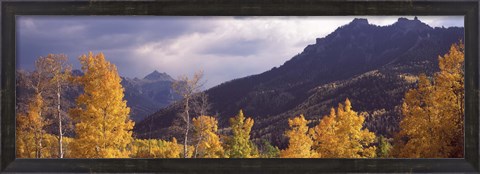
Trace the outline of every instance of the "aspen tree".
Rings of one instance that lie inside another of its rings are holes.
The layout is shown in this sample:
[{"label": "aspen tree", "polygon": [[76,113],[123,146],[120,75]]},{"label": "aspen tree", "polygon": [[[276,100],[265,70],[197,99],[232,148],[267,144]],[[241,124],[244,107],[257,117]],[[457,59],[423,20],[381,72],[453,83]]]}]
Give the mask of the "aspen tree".
[{"label": "aspen tree", "polygon": [[362,126],[365,120],[365,117],[353,110],[350,100],[346,99],[345,103],[339,105],[336,111],[332,108],[329,115],[323,117],[318,125],[314,127],[311,133],[314,140],[314,150],[323,158],[371,158],[375,156],[376,147],[372,145],[375,141],[375,134]]},{"label": "aspen tree", "polygon": [[214,117],[206,116],[201,116],[197,118],[193,118],[193,124],[195,132],[195,136],[198,141],[195,148],[195,157],[204,158],[220,158],[224,156],[224,150],[220,141],[220,139],[217,133],[218,127],[218,121]]},{"label": "aspen tree", "polygon": [[254,123],[254,120],[250,118],[245,118],[242,110],[240,110],[238,115],[230,119],[230,123],[232,132],[232,136],[228,138],[227,147],[227,156],[231,158],[250,158],[255,157],[259,154],[255,154],[255,147],[253,147],[253,144],[250,139],[250,135],[251,129]]},{"label": "aspen tree", "polygon": [[400,123],[400,132],[396,135],[393,153],[396,157],[419,158],[447,158],[452,157],[459,158],[463,157],[464,127],[463,128],[464,118],[464,45],[461,43],[452,45],[448,53],[443,56],[439,56],[439,65],[440,71],[435,74],[432,81],[425,75],[420,76],[417,87],[408,91],[405,95],[404,102],[402,106],[402,113],[403,117]]},{"label": "aspen tree", "polygon": [[132,131],[134,123],[129,118],[130,109],[128,108],[124,99],[124,89],[120,83],[121,79],[117,72],[116,66],[107,61],[102,53],[95,55],[91,52],[87,55],[80,56],[80,61],[82,65],[82,69],[85,75],[75,80],[83,87],[84,91],[77,99],[77,107],[70,111],[76,123],[75,128],[76,138],[72,145],[73,147],[72,156],[82,158],[121,158],[128,157],[129,153],[126,147],[132,140]]},{"label": "aspen tree", "polygon": [[280,152],[280,158],[309,158],[318,157],[317,153],[312,150],[313,141],[311,137],[308,133],[309,129],[307,125],[308,121],[304,118],[303,114],[299,116],[288,120],[288,123],[291,129],[285,132],[286,136],[290,139],[289,140],[288,148]]}]

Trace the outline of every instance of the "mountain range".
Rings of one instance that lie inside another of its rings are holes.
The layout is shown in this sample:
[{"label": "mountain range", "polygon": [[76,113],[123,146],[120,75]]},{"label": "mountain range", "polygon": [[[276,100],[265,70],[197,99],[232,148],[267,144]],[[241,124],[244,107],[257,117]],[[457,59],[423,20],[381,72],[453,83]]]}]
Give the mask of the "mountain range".
[{"label": "mountain range", "polygon": [[[431,75],[438,70],[438,56],[446,53],[452,44],[464,39],[464,29],[460,27],[452,27],[448,28],[440,27],[433,28],[417,19],[410,20],[405,18],[400,18],[394,24],[386,26],[380,26],[369,24],[368,20],[357,18],[348,24],[340,27],[333,32],[322,38],[317,38],[315,44],[307,45],[303,51],[281,65],[262,73],[228,81],[205,91],[212,106],[210,112],[218,118],[221,131],[228,127],[228,118],[235,116],[241,108],[248,117],[252,117],[255,121],[252,131],[253,140],[265,139],[282,148],[286,146],[287,138],[283,135],[288,126],[288,119],[303,114],[310,121],[310,126],[318,123],[319,119],[328,114],[331,107],[335,107],[347,98],[351,100],[353,109],[366,115],[365,127],[379,135],[390,137],[397,131],[401,113],[400,108],[405,92],[415,86],[417,77],[421,73]],[[134,131],[136,138],[156,138],[169,139],[174,136],[181,141],[183,128],[178,114],[182,107],[181,102],[175,102],[140,121],[135,125]]]},{"label": "mountain range", "polygon": [[[138,122],[162,108],[182,98],[172,90],[172,83],[176,81],[169,75],[165,73],[161,73],[155,70],[141,79],[137,78],[131,78],[121,77],[121,83],[125,90],[124,93],[124,98],[127,102],[127,106],[131,109],[130,113],[130,117],[134,122]],[[29,90],[30,89],[22,85],[21,81],[24,79],[29,78],[29,73],[25,71],[17,71],[17,77],[18,81],[17,86],[17,104],[20,109],[25,109],[29,94],[33,91]],[[82,88],[72,83],[67,86],[62,102],[65,108],[71,108],[75,106],[75,100],[82,92]],[[84,75],[83,74],[82,70],[73,70],[71,75],[78,76]]]},{"label": "mountain range", "polygon": [[165,72],[161,73],[155,70],[151,73],[145,76],[143,79],[135,78],[132,79],[123,77],[121,83],[125,90],[125,100],[127,100],[127,104],[131,109],[131,119],[136,122],[140,121],[151,114],[181,98],[172,88],[172,84],[175,80],[169,75]]}]

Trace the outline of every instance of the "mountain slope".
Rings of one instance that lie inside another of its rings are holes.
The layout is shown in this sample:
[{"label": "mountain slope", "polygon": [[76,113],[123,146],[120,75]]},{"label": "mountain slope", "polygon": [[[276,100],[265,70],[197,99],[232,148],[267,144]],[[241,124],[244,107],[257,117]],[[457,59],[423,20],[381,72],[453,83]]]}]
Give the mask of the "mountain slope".
[{"label": "mountain slope", "polygon": [[[212,113],[219,113],[220,128],[228,126],[228,118],[233,116],[242,108],[245,114],[254,118],[255,122],[252,132],[253,137],[270,139],[274,144],[282,146],[286,142],[283,133],[287,126],[287,118],[303,113],[308,119],[317,120],[328,113],[330,107],[336,106],[338,102],[344,101],[347,97],[351,99],[354,109],[368,114],[366,127],[380,134],[389,135],[397,128],[399,112],[398,108],[405,91],[415,83],[414,79],[420,72],[431,74],[439,69],[436,68],[438,55],[443,55],[451,45],[463,38],[463,28],[433,28],[416,19],[412,20],[401,18],[391,26],[380,26],[370,25],[366,19],[356,19],[347,25],[341,27],[325,37],[317,39],[315,44],[308,45],[303,52],[286,62],[281,66],[259,74],[233,80],[214,87],[206,91],[212,104]],[[170,106],[150,116],[143,121],[137,124],[134,131],[138,137],[154,137],[165,138],[178,135],[181,130],[175,121],[179,106]]]}]

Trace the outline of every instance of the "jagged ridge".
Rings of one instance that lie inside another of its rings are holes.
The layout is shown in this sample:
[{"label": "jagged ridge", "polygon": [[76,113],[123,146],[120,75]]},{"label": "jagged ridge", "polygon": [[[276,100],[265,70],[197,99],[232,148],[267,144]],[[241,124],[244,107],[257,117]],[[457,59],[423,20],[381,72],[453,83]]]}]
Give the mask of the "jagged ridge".
[{"label": "jagged ridge", "polygon": [[[283,133],[287,126],[286,119],[302,113],[309,119],[316,120],[327,114],[329,109],[347,97],[351,99],[354,109],[379,117],[367,119],[367,126],[378,134],[390,135],[395,129],[399,115],[397,107],[400,104],[404,91],[413,84],[405,80],[403,76],[415,76],[421,73],[430,74],[437,70],[436,65],[438,55],[443,55],[452,43],[457,42],[463,38],[463,28],[433,28],[417,19],[411,20],[401,18],[395,23],[388,26],[378,26],[369,24],[367,19],[356,19],[323,38],[317,38],[315,44],[309,45],[302,52],[277,68],[273,68],[263,73],[229,81],[207,90],[213,108],[212,113],[219,113],[220,127],[228,127],[228,119],[237,113],[239,109],[243,109],[245,114],[254,118],[255,122],[252,133],[254,138],[265,138],[282,147],[285,143]],[[137,137],[150,137],[165,138],[180,135],[176,115],[178,107],[171,106],[156,113],[136,125],[135,130]],[[342,85],[322,92],[319,87],[342,83]],[[385,126],[379,125],[380,120],[389,120]],[[378,76],[364,75],[369,72],[377,72]],[[154,135],[149,134],[150,130],[155,131]]]}]

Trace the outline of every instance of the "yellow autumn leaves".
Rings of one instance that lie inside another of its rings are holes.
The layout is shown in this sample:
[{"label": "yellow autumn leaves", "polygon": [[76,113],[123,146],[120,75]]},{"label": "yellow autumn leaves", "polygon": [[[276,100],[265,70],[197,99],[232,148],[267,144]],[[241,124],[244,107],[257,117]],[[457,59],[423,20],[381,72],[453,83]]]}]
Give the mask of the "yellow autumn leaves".
[{"label": "yellow autumn leaves", "polygon": [[177,141],[174,137],[171,142],[163,140],[158,140],[154,139],[146,140],[136,139],[130,144],[131,154],[130,154],[132,158],[180,158],[182,154],[181,153],[182,148],[183,150],[183,145],[177,143]]},{"label": "yellow autumn leaves", "polygon": [[318,125],[313,128],[309,129],[307,125],[308,122],[303,115],[289,120],[290,130],[285,133],[289,139],[289,145],[287,149],[281,151],[281,157],[292,158],[313,158],[317,157],[326,158],[370,158],[375,157],[375,153],[376,147],[372,145],[375,141],[375,135],[374,133],[362,128],[365,118],[361,115],[351,109],[351,103],[347,98],[345,105],[339,104],[337,110],[331,109],[330,115],[323,117]]},{"label": "yellow autumn leaves", "polygon": [[319,156],[311,149],[313,142],[309,134],[307,134],[309,129],[307,125],[308,121],[307,122],[302,114],[301,116],[288,120],[289,125],[291,130],[286,131],[286,135],[289,139],[289,143],[288,148],[280,152],[280,157],[287,158],[310,158]]},{"label": "yellow autumn leaves", "polygon": [[439,64],[440,72],[437,72],[431,80],[423,74],[419,78],[417,88],[409,90],[406,94],[402,108],[403,119],[400,123],[400,131],[396,137],[393,151],[393,155],[397,157],[414,158],[459,158],[463,157],[464,137],[464,94],[464,45],[461,43],[452,45],[449,52],[442,57],[439,57]]},{"label": "yellow autumn leaves", "polygon": [[132,142],[132,131],[134,124],[129,118],[130,109],[128,108],[124,99],[124,89],[120,83],[121,79],[117,72],[116,66],[107,61],[102,53],[96,55],[90,54],[79,57],[82,65],[83,76],[77,78],[75,81],[83,86],[84,92],[76,99],[77,107],[71,110],[71,115],[76,123],[75,128],[76,138],[72,145],[73,148],[72,157],[81,158],[125,158],[129,156],[129,151],[125,148]]},{"label": "yellow autumn leaves", "polygon": [[218,121],[214,117],[206,116],[201,116],[197,118],[193,118],[193,124],[195,132],[195,136],[197,140],[194,156],[196,158],[222,158],[224,155],[224,150],[221,143],[220,138],[217,133],[218,129]]},{"label": "yellow autumn leaves", "polygon": [[[188,147],[188,152],[187,157],[192,158],[252,158],[259,157],[258,151],[250,138],[250,131],[253,125],[253,119],[249,118],[245,118],[241,110],[238,115],[230,119],[230,123],[231,135],[222,137],[218,132],[218,122],[215,117],[202,115],[192,119],[192,123],[194,132],[193,136],[194,144]],[[136,158],[177,158],[184,157],[183,152],[183,145],[177,144],[177,140],[173,138],[172,142],[169,142],[161,140],[135,140],[132,146],[133,154],[131,157]]]},{"label": "yellow autumn leaves", "polygon": [[319,153],[321,157],[328,158],[356,158],[375,157],[375,153],[376,147],[371,144],[375,142],[376,137],[374,133],[363,127],[365,117],[352,110],[351,102],[347,99],[344,106],[340,103],[336,111],[332,108],[329,116],[325,116],[313,130],[313,138],[315,141],[314,149]]},{"label": "yellow autumn leaves", "polygon": [[42,155],[42,140],[45,134],[43,130],[45,123],[41,114],[41,109],[43,106],[43,100],[39,94],[36,94],[30,102],[28,106],[29,113],[25,114],[19,113],[17,117],[17,126],[16,128],[18,133],[16,141],[17,145],[17,155],[21,157],[32,158],[39,158],[46,155]]}]

